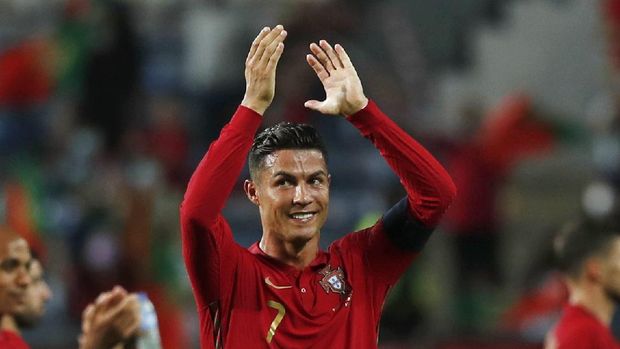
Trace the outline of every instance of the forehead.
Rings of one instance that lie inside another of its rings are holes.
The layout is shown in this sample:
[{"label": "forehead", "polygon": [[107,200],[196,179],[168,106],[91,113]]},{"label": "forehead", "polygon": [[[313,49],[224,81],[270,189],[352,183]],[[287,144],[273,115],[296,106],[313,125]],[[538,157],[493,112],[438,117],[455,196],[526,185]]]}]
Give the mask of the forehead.
[{"label": "forehead", "polygon": [[0,241],[0,260],[7,258],[30,258],[30,253],[28,245],[26,241],[22,238],[16,238],[14,239],[8,239],[4,241]]},{"label": "forehead", "polygon": [[327,166],[325,160],[321,151],[314,149],[284,149],[273,152],[265,157],[262,170],[270,175],[274,175],[280,172],[285,172],[293,174],[302,174],[313,173],[320,171],[327,173]]}]

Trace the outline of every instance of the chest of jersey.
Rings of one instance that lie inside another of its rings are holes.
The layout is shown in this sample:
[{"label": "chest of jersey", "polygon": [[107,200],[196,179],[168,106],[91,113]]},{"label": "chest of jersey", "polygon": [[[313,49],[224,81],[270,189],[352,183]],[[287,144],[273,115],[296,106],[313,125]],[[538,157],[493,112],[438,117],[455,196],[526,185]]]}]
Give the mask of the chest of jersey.
[{"label": "chest of jersey", "polygon": [[228,319],[222,319],[222,329],[225,333],[224,348],[303,348],[358,347],[351,344],[355,340],[363,340],[367,343],[376,343],[376,322],[370,300],[366,299],[364,287],[356,280],[354,267],[337,258],[331,258],[324,262],[309,267],[302,271],[275,265],[258,257],[239,267],[235,276],[234,288],[231,292],[230,303],[226,305],[223,313],[231,314]]}]

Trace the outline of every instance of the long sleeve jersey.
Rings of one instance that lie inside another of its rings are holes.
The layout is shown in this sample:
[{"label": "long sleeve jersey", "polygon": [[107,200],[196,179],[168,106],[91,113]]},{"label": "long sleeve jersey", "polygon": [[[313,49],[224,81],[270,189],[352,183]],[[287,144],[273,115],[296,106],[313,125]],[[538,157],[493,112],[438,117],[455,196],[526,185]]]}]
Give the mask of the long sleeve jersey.
[{"label": "long sleeve jersey", "polygon": [[234,241],[231,229],[221,212],[241,172],[262,117],[250,109],[240,106],[217,140],[213,142],[191,178],[181,208],[181,222],[184,259],[192,285],[199,315],[202,348],[230,349],[261,348],[377,348],[379,322],[383,304],[388,291],[416,257],[455,195],[456,190],[450,177],[441,165],[418,143],[379,110],[372,100],[366,108],[346,118],[368,139],[373,143],[400,179],[408,195],[392,208],[372,227],[348,234],[332,243],[326,251],[320,251],[310,264],[301,271],[267,255],[255,244],[246,250]]}]

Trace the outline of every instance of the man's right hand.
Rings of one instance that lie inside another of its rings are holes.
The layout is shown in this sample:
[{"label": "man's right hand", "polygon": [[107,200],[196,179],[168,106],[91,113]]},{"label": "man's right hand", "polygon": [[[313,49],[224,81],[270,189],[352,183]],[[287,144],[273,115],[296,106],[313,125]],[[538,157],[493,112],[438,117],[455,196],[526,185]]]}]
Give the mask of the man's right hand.
[{"label": "man's right hand", "polygon": [[246,60],[245,67],[246,88],[245,95],[241,104],[242,105],[249,108],[262,115],[270,105],[274,97],[275,91],[275,75],[276,67],[284,48],[283,42],[287,34],[282,25],[278,25],[273,29],[266,27],[260,32],[253,42]]}]

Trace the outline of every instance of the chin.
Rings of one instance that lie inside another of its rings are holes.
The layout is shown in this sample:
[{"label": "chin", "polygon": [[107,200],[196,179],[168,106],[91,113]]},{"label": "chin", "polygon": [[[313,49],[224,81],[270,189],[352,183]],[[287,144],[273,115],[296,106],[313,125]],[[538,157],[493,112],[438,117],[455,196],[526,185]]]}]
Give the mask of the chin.
[{"label": "chin", "polygon": [[293,243],[296,244],[304,244],[311,240],[315,237],[319,235],[319,234],[318,230],[314,229],[294,229],[290,235],[288,236],[288,240]]}]

